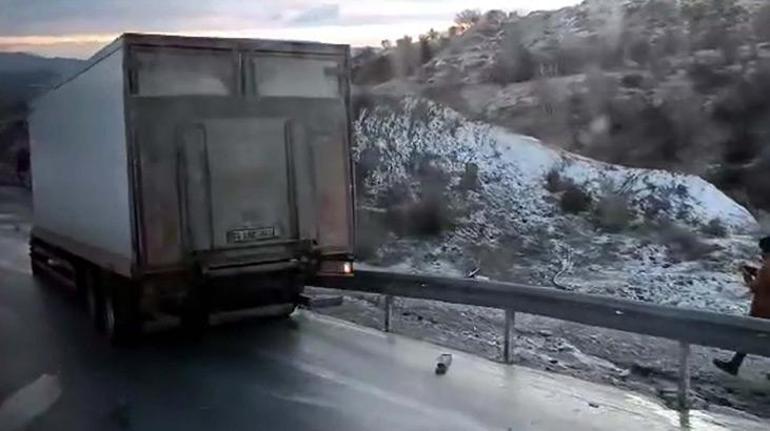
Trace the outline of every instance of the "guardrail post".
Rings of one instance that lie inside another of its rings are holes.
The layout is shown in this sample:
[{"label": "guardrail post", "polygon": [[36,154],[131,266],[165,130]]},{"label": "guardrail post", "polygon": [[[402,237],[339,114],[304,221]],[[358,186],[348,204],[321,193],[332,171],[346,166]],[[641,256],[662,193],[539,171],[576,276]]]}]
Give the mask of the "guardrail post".
[{"label": "guardrail post", "polygon": [[511,338],[515,323],[515,313],[511,310],[505,310],[505,324],[504,329],[503,352],[503,359],[506,364],[511,364],[513,356],[512,353],[513,347]]},{"label": "guardrail post", "polygon": [[690,366],[689,368],[690,353],[691,349],[689,344],[685,342],[680,342],[679,369],[678,401],[681,410],[687,410],[689,406],[690,378]]},{"label": "guardrail post", "polygon": [[384,332],[391,332],[391,324],[392,310],[393,296],[391,295],[385,295],[384,318]]}]

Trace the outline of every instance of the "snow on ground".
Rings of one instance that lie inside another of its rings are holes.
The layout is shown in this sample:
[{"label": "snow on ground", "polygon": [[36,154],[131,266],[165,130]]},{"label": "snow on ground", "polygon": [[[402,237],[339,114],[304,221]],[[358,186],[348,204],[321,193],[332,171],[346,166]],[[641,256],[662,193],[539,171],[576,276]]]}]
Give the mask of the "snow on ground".
[{"label": "snow on ground", "polygon": [[[738,271],[738,264],[756,259],[757,222],[749,212],[701,178],[656,170],[633,169],[599,162],[548,147],[537,140],[482,123],[469,121],[453,111],[415,97],[396,102],[384,102],[361,116],[355,125],[361,182],[358,210],[387,217],[394,193],[414,202],[435,191],[435,182],[425,178],[425,171],[439,173],[441,200],[455,217],[452,227],[435,236],[418,236],[395,232],[390,225],[367,265],[393,271],[461,276],[478,267],[485,277],[682,307],[742,315],[747,311],[749,300]],[[516,363],[659,395],[663,400],[675,400],[677,343],[664,340],[525,315],[517,316]],[[503,316],[500,310],[399,299],[395,306],[395,331],[499,359]],[[710,363],[714,357],[727,357],[729,353],[695,347],[692,360],[693,388],[696,401],[709,409],[734,408],[769,417],[767,398],[770,392],[764,373],[769,372],[767,359],[750,357],[738,379],[722,375]],[[594,213],[566,214],[559,204],[561,194],[548,191],[546,177],[552,170],[599,200],[607,191],[624,196],[634,219],[620,230],[608,230],[597,224]],[[327,313],[378,328],[383,324],[380,297],[354,294],[340,307],[329,309]],[[728,228],[724,237],[706,235],[701,230],[714,219]],[[461,187],[469,165],[478,166],[478,188]],[[359,241],[384,227],[367,225],[359,233]]]},{"label": "snow on ground", "polygon": [[[567,289],[685,307],[739,314],[745,313],[748,303],[737,269],[738,263],[755,259],[754,235],[760,229],[752,214],[700,177],[606,164],[546,146],[534,138],[514,134],[500,128],[467,120],[448,108],[417,98],[405,98],[399,102],[380,105],[362,115],[355,125],[358,157],[370,160],[359,202],[360,206],[383,211],[382,198],[406,187],[410,199],[417,200],[426,193],[421,171],[430,165],[444,176],[441,199],[456,218],[453,228],[431,239],[392,235],[380,245],[372,264],[401,270],[462,275],[479,266],[483,275],[499,279],[553,286],[555,273],[564,273],[558,285]],[[573,183],[599,201],[607,193],[623,195],[633,219],[621,232],[608,232],[597,226],[590,210],[583,214],[565,214],[559,204],[559,194],[548,190],[545,177],[553,170],[562,180]],[[728,238],[709,238],[699,231],[715,219],[729,231]],[[460,187],[469,164],[477,166],[479,187],[469,190]],[[679,226],[669,234],[666,225]]]},{"label": "snow on ground", "polygon": [[[485,187],[504,189],[508,193],[497,193],[500,202],[515,194],[516,202],[512,207],[520,217],[549,216],[554,206],[547,204],[544,177],[551,170],[555,170],[591,192],[597,193],[607,187],[620,188],[631,195],[632,204],[641,212],[651,197],[665,199],[671,204],[664,212],[670,219],[696,225],[719,219],[736,230],[746,232],[758,229],[757,222],[747,210],[733,201],[715,187],[699,177],[671,173],[666,171],[629,168],[599,162],[562,151],[550,148],[533,138],[514,134],[503,129],[483,123],[468,121],[452,110],[418,98],[405,98],[398,108],[379,107],[363,115],[356,125],[358,153],[372,147],[380,152],[382,162],[370,180],[373,188],[386,188],[408,177],[416,154],[438,157],[443,168],[455,173],[463,172],[467,163],[478,164]],[[488,195],[494,194],[499,190],[491,190]]]}]

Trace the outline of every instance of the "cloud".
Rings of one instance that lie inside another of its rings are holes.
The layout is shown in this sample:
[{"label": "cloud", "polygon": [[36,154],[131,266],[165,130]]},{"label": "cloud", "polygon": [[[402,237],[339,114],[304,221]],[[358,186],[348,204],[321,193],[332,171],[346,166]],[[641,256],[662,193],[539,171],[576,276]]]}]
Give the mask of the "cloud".
[{"label": "cloud", "polygon": [[304,25],[321,24],[326,24],[333,23],[340,18],[340,8],[339,4],[325,4],[302,11],[289,21],[292,24]]},{"label": "cloud", "polygon": [[[455,13],[469,6],[466,0],[161,0],[0,0],[0,50],[21,50],[49,54],[78,52],[78,57],[90,55],[89,49],[107,38],[111,39],[125,32],[149,32],[217,36],[289,38],[356,44],[378,44],[380,40],[400,37],[406,34],[415,36],[431,28],[444,29],[451,25]],[[472,7],[481,9],[526,10],[557,7],[576,3],[580,0],[477,0]],[[81,35],[101,35],[96,38]]]},{"label": "cloud", "polygon": [[180,31],[189,28],[205,28],[217,26],[221,28],[252,27],[261,22],[268,22],[285,8],[284,4],[290,5],[298,2],[273,0],[246,2],[239,0],[203,0],[197,1],[185,0],[57,0],[0,0],[0,36],[59,35],[69,33],[97,33],[133,31],[159,32]]}]

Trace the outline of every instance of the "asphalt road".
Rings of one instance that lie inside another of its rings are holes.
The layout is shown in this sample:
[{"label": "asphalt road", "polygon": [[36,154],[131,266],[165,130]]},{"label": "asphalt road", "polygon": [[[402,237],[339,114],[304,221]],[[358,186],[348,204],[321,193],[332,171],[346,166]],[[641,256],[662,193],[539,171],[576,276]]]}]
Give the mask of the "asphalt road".
[{"label": "asphalt road", "polygon": [[[0,431],[16,429],[43,430],[419,430],[630,430],[767,430],[767,424],[747,419],[693,412],[684,418],[651,400],[613,388],[518,367],[504,366],[475,356],[394,335],[385,334],[303,311],[284,321],[247,320],[212,328],[200,342],[185,341],[173,330],[148,334],[142,342],[129,348],[113,348],[92,329],[82,307],[59,290],[31,279],[26,261],[24,240],[26,233],[24,206],[0,203]],[[447,375],[434,375],[435,358],[446,351],[455,357]]]}]

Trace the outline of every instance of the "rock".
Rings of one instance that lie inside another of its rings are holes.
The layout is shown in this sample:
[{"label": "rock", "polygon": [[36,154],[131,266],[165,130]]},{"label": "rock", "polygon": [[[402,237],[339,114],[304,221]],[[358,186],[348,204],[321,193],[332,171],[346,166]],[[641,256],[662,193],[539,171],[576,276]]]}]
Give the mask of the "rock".
[{"label": "rock", "polygon": [[654,371],[652,367],[644,365],[638,364],[633,364],[630,369],[630,373],[638,375],[642,377],[648,377],[652,375]]},{"label": "rock", "polygon": [[593,408],[599,408],[599,404],[593,402],[589,402],[589,406]]},{"label": "rock", "polygon": [[553,334],[553,332],[552,331],[543,329],[544,330],[539,330],[538,333],[541,336],[547,338],[552,336]]}]

